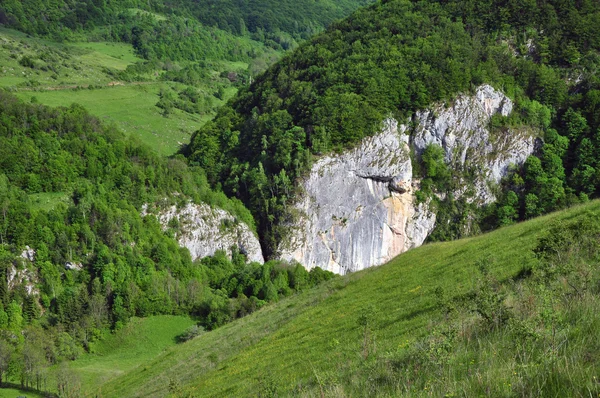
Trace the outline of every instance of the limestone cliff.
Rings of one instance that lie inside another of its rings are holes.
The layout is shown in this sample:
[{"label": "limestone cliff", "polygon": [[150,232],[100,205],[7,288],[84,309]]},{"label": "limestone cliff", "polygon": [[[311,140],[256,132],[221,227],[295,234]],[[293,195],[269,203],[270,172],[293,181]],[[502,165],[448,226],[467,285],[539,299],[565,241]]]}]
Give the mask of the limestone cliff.
[{"label": "limestone cliff", "polygon": [[279,246],[280,258],[287,260],[296,260],[308,268],[319,267],[342,274],[381,264],[409,249],[421,245],[434,228],[436,218],[426,203],[416,204],[414,193],[418,188],[418,182],[413,175],[410,153],[411,147],[418,156],[429,144],[438,144],[445,150],[446,160],[458,175],[470,168],[477,169],[473,192],[459,191],[456,196],[466,195],[467,199],[479,203],[488,203],[495,200],[492,189],[507,172],[510,165],[522,163],[534,150],[535,139],[531,131],[506,131],[492,134],[488,128],[490,118],[497,113],[507,116],[512,110],[512,101],[488,85],[477,88],[475,95],[461,95],[449,106],[442,104],[417,112],[410,123],[403,125],[392,119],[385,120],[381,133],[365,139],[354,149],[343,154],[323,157],[313,165],[309,174],[301,183],[304,192],[294,205],[295,220],[288,225],[288,236]]},{"label": "limestone cliff", "polygon": [[[247,225],[237,220],[225,210],[213,208],[206,204],[197,204],[189,203],[180,209],[175,206],[156,211],[157,217],[164,229],[172,228],[175,233],[175,237],[180,246],[187,248],[190,252],[193,260],[212,255],[218,250],[223,250],[231,256],[231,248],[236,247],[247,256],[249,261],[264,263],[261,247],[257,238]],[[148,205],[144,210],[144,214],[148,214]]]},{"label": "limestone cliff", "polygon": [[[510,99],[487,84],[478,88],[474,96],[460,95],[449,107],[445,104],[438,104],[429,109],[417,112],[413,120],[414,129],[411,135],[411,145],[419,156],[429,144],[439,145],[446,151],[445,161],[456,171],[469,173],[475,177],[474,186],[475,192],[466,199],[483,204],[493,202],[495,198],[490,186],[498,183],[507,172],[510,165],[523,163],[534,151],[536,144],[536,139],[531,129],[510,130],[492,133],[488,127],[491,118],[495,113],[507,117],[512,111],[513,105]],[[455,192],[455,198],[464,195],[466,191]]]}]

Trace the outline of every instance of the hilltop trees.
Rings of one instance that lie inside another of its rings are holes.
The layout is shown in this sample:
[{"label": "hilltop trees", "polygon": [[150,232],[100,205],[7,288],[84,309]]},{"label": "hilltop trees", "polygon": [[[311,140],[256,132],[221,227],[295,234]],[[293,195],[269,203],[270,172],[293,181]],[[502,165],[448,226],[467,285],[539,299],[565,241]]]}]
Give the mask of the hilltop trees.
[{"label": "hilltop trees", "polygon": [[553,210],[578,200],[579,193],[592,194],[597,190],[596,167],[593,161],[594,134],[598,129],[598,78],[595,73],[599,61],[598,28],[590,23],[600,15],[599,4],[590,1],[567,5],[559,1],[545,1],[542,12],[531,3],[471,2],[447,1],[442,2],[391,0],[362,9],[305,43],[266,72],[251,87],[241,91],[235,100],[220,110],[216,118],[194,135],[186,153],[192,163],[208,168],[209,181],[242,200],[253,212],[258,222],[259,232],[269,255],[273,254],[283,234],[278,227],[287,216],[284,210],[297,191],[287,186],[287,179],[293,181],[306,171],[312,156],[351,147],[359,140],[378,131],[382,120],[390,115],[405,121],[415,111],[435,101],[447,99],[483,83],[490,83],[502,89],[516,101],[515,111],[507,122],[514,126],[529,125],[548,134],[552,148],[544,149],[539,158],[542,170],[534,170],[532,162],[527,166],[531,171],[520,170],[520,178],[527,180],[525,186],[511,186],[506,188],[518,196],[516,204],[513,196],[504,202],[515,210],[504,215],[495,214],[492,224]]}]

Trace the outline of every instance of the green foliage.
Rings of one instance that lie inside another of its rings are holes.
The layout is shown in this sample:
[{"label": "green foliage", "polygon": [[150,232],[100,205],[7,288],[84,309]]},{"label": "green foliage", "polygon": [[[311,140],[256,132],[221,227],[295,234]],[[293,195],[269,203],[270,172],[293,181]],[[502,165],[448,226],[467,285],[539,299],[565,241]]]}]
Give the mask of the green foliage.
[{"label": "green foliage", "polygon": [[[294,2],[288,0],[280,1],[245,2],[232,0],[220,1],[209,0],[193,1],[180,0],[173,2],[172,8],[178,10],[188,8],[189,12],[204,23],[240,35],[248,34],[257,39],[274,41],[286,49],[289,45],[285,34],[292,35],[298,39],[306,39],[321,30],[332,22],[344,17],[357,8],[371,3],[371,0],[353,0],[309,2],[308,1]],[[212,12],[205,12],[208,8]]]},{"label": "green foliage", "polygon": [[[493,117],[492,127],[519,127],[526,124],[542,130],[559,129],[559,135],[571,137],[570,151],[574,148],[573,139],[597,130],[600,125],[588,126],[582,123],[596,119],[598,96],[593,94],[593,106],[583,101],[600,83],[596,74],[599,47],[597,40],[581,40],[580,37],[598,37],[598,30],[592,22],[600,13],[598,3],[587,2],[564,6],[558,1],[546,1],[543,13],[527,3],[523,7],[496,2],[418,1],[390,0],[362,9],[305,43],[270,69],[219,111],[215,119],[195,133],[185,153],[192,162],[204,168],[211,183],[222,186],[226,193],[240,198],[252,211],[258,222],[259,233],[269,256],[273,255],[285,230],[280,227],[287,219],[286,206],[298,192],[286,182],[300,178],[311,164],[311,156],[352,147],[361,139],[378,131],[384,118],[391,115],[403,119],[434,101],[448,99],[481,83],[491,83],[503,89],[516,100],[515,112],[508,118]],[[573,181],[582,181],[583,186],[575,189],[590,194],[595,190],[594,166],[583,164],[576,168],[569,165],[570,157],[548,152],[543,159],[544,175],[528,176],[526,190],[509,187],[519,197],[518,204],[502,205],[501,214],[492,224],[510,222],[525,217],[524,196],[534,194],[540,201],[533,211],[533,196],[529,198],[529,216],[557,209],[569,203],[566,182],[574,172]],[[438,175],[434,165],[440,163],[436,159],[426,159],[431,176],[425,181],[424,190],[433,190],[432,183],[449,186],[444,172]],[[515,57],[506,43],[532,47]],[[564,40],[572,48],[568,53],[557,47],[554,40]],[[574,85],[565,77],[571,74],[580,76],[584,81]],[[569,21],[587,21],[584,25],[548,16],[569,14]],[[532,17],[523,20],[523,13]]]},{"label": "green foliage", "polygon": [[[231,261],[222,253],[193,264],[187,249],[181,249],[169,233],[165,233],[154,216],[141,216],[143,204],[157,203],[157,207],[196,200],[228,210],[239,220],[253,227],[253,218],[238,200],[229,200],[224,194],[210,190],[201,170],[188,167],[180,156],[165,160],[135,140],[126,138],[116,129],[105,126],[79,106],[55,109],[21,102],[9,94],[0,92],[0,327],[0,335],[7,336],[20,356],[13,362],[20,368],[11,375],[21,377],[26,386],[41,390],[42,374],[48,365],[77,359],[84,350],[93,351],[104,330],[124,328],[131,317],[161,314],[194,314],[210,329],[252,312],[267,303],[315,285],[332,277],[330,272],[302,272],[284,264],[247,264],[244,256],[236,252]],[[52,206],[37,206],[30,197],[58,193],[62,199]],[[18,254],[31,247],[35,254],[33,261],[22,259]]]},{"label": "green foliage", "polygon": [[176,337],[176,339],[178,343],[182,343],[190,340],[194,338],[202,335],[205,331],[203,327],[198,325],[193,325],[187,329],[182,333]]}]

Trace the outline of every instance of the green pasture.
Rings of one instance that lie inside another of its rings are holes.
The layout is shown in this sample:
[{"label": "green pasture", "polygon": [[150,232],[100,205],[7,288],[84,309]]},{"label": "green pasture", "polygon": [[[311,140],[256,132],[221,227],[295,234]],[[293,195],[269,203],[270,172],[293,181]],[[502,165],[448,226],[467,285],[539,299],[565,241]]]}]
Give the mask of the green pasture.
[{"label": "green pasture", "polygon": [[87,109],[94,115],[109,123],[113,123],[128,135],[137,137],[162,155],[171,155],[183,144],[189,142],[190,135],[209,119],[211,115],[200,116],[176,110],[169,117],[165,117],[160,114],[160,109],[155,106],[159,99],[158,94],[162,83],[145,83],[137,85],[133,84],[92,89],[25,92],[21,91],[15,94],[26,101],[30,101],[33,96],[40,103],[51,106],[69,106],[74,103],[80,104]]}]

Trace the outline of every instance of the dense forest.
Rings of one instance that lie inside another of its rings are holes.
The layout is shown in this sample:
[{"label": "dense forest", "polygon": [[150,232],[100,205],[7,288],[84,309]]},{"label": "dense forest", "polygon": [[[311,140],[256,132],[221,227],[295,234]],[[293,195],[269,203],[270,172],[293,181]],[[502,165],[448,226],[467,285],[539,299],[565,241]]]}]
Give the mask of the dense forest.
[{"label": "dense forest", "polygon": [[113,0],[63,0],[59,1],[33,0],[19,1],[7,0],[0,3],[0,24],[32,34],[52,37],[61,40],[68,40],[75,35],[87,32],[95,40],[107,38],[132,43],[145,58],[176,59],[196,60],[220,51],[233,52],[231,56],[239,58],[248,46],[245,42],[231,36],[245,36],[279,50],[286,50],[295,46],[297,42],[306,39],[322,30],[331,23],[348,15],[356,9],[372,2],[371,0],[314,1],[234,1],[146,0],[117,1]]},{"label": "dense forest", "polygon": [[243,255],[237,251],[230,260],[222,252],[193,263],[188,251],[179,247],[171,232],[164,230],[153,215],[141,216],[141,208],[144,203],[185,204],[190,200],[201,201],[228,210],[241,222],[253,225],[252,217],[239,201],[226,198],[224,194],[211,191],[202,171],[196,168],[188,168],[182,158],[162,159],[150,149],[110,127],[105,126],[77,105],[66,108],[53,108],[20,102],[9,94],[0,92],[0,337],[0,357],[7,351],[9,360],[0,359],[0,378],[6,373],[29,386],[34,385],[37,372],[49,364],[75,358],[84,350],[93,351],[94,344],[106,330],[120,328],[133,316],[147,316],[159,314],[186,314],[196,317],[201,327],[211,329],[256,310],[268,302],[307,288],[333,276],[317,268],[309,273],[300,265],[293,266],[272,262],[266,264],[248,263]]},{"label": "dense forest", "polygon": [[[192,163],[206,170],[210,182],[244,201],[256,217],[267,255],[272,255],[283,233],[279,226],[286,216],[284,209],[295,194],[295,180],[307,170],[313,156],[349,147],[364,137],[377,132],[383,119],[390,115],[405,121],[415,111],[435,101],[444,100],[488,82],[501,89],[516,101],[517,109],[509,118],[494,121],[496,128],[528,124],[544,129],[546,144],[538,157],[532,157],[509,183],[498,206],[487,209],[488,214],[480,216],[484,228],[542,214],[595,194],[598,186],[596,137],[600,123],[600,77],[596,74],[600,63],[600,4],[593,1],[566,3],[561,1],[521,2],[500,6],[495,2],[423,1],[389,0],[358,11],[301,46],[267,71],[250,87],[243,90],[232,103],[220,110],[217,117],[194,135],[186,153]],[[437,231],[433,238],[446,239],[460,237],[458,225],[465,211],[472,211],[466,203],[455,203],[450,198],[439,205],[440,219],[455,220],[447,230]],[[442,181],[432,181],[439,187],[452,185]]]},{"label": "dense forest", "polygon": [[286,33],[297,39],[306,39],[319,32],[333,21],[338,20],[348,15],[357,8],[364,6],[373,2],[372,0],[345,0],[339,1],[324,0],[316,2],[283,0],[277,1],[266,1],[230,0],[225,1],[205,0],[191,2],[184,0],[165,0],[165,5],[173,10],[186,10],[203,23],[210,26],[215,26],[223,30],[239,35],[250,33],[254,38],[269,37],[277,37],[277,34]]}]

